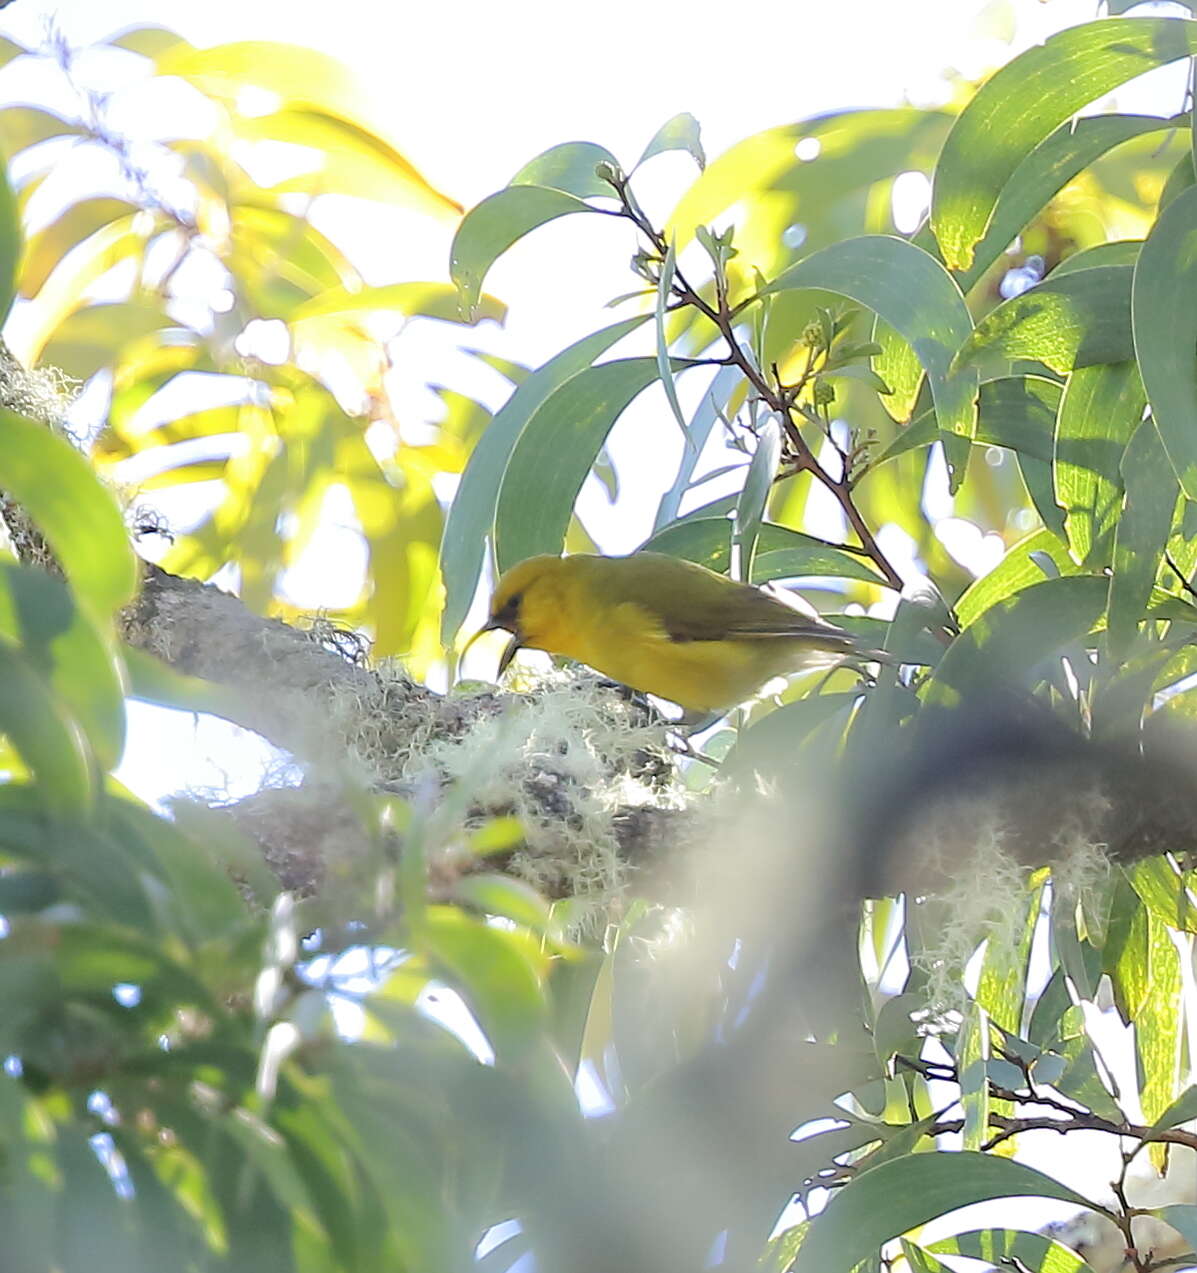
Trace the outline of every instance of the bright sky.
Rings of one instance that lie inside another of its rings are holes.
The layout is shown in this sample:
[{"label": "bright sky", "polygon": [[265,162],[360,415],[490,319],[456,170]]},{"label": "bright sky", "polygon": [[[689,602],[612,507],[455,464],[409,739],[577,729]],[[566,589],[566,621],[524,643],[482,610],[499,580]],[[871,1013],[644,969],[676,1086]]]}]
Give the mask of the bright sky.
[{"label": "bright sky", "polygon": [[831,4],[821,0],[743,0],[731,8],[721,0],[693,0],[685,5],[649,0],[607,0],[600,6],[567,6],[552,0],[458,0],[445,4],[379,4],[375,0],[216,0],[60,0],[52,4],[19,3],[4,12],[0,25],[12,34],[35,37],[48,14],[74,42],[90,41],[128,25],[168,26],[201,45],[248,39],[285,40],[321,49],[357,67],[419,167],[467,203],[500,186],[526,158],[559,141],[580,138],[602,141],[618,153],[638,151],[658,123],[684,109],[702,120],[712,154],[759,128],[846,106],[891,104],[907,92],[934,97],[936,80],[952,64],[974,75],[1001,53],[976,16],[986,9],[1000,32],[1003,9],[1018,13],[1020,43],[1095,14],[1095,0],[1020,0],[1008,5],[969,0],[860,0]]}]

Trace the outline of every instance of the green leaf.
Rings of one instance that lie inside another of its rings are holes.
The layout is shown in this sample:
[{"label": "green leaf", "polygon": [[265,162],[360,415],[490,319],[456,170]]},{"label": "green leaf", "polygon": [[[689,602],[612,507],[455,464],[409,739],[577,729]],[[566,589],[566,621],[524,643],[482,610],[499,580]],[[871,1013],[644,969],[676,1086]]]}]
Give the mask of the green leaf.
[{"label": "green leaf", "polygon": [[693,115],[683,112],[673,117],[660,127],[646,147],[636,166],[636,168],[655,155],[671,150],[683,150],[692,155],[701,170],[706,167],[706,157],[701,142],[701,131],[699,123]]},{"label": "green leaf", "polygon": [[177,1170],[178,1164],[167,1159],[168,1165],[150,1148],[150,1155],[143,1152],[141,1135],[135,1130],[115,1126],[110,1129],[115,1148],[124,1162],[136,1201],[135,1240],[138,1250],[128,1273],[133,1273],[155,1262],[154,1252],[169,1250],[199,1251],[207,1248],[210,1231],[204,1222],[215,1218],[210,1213],[203,1217],[190,1210],[187,1204],[193,1204],[200,1212],[207,1182],[172,1176],[172,1169]]},{"label": "green leaf", "polygon": [[1173,1127],[1197,1118],[1197,1085],[1191,1085],[1157,1118],[1153,1125],[1154,1129],[1164,1129]]},{"label": "green leaf", "polygon": [[454,237],[450,257],[450,276],[459,290],[463,312],[471,313],[478,301],[484,279],[495,260],[528,232],[559,217],[573,213],[595,211],[588,204],[574,195],[546,187],[514,184],[489,196],[469,211],[462,220]]},{"label": "green leaf", "polygon": [[966,629],[992,606],[1045,579],[1044,572],[1034,561],[1034,554],[1047,553],[1063,575],[1073,573],[1076,568],[1060,540],[1048,530],[1041,529],[1033,532],[1012,546],[995,568],[972,583],[956,602],[955,611],[962,627]]},{"label": "green leaf", "polygon": [[1158,1208],[1152,1213],[1176,1230],[1188,1244],[1191,1250],[1197,1251],[1197,1205],[1185,1204],[1175,1204]]},{"label": "green leaf", "polygon": [[[884,631],[884,648],[904,660],[922,662],[936,662],[942,649],[930,633],[940,630],[949,618],[947,608],[937,590],[930,585],[907,591],[900,597],[894,615]],[[851,744],[862,757],[861,763],[870,763],[866,757],[887,749],[904,719],[918,709],[911,688],[901,682],[897,666],[890,665],[879,668],[876,685],[863,701],[860,712],[854,720]],[[933,654],[919,655],[919,646],[933,646]]]},{"label": "green leaf", "polygon": [[537,892],[521,880],[497,874],[471,874],[463,877],[453,885],[453,899],[476,908],[485,914],[505,917],[530,930],[542,934],[552,930],[553,922],[549,906]]},{"label": "green leaf", "polygon": [[985,231],[1004,186],[1027,155],[1080,108],[1149,69],[1197,52],[1197,25],[1176,19],[1140,18],[1083,23],[1060,32],[1014,59],[987,81],[961,113],[946,140],[934,176],[930,222],[949,268],[969,267],[975,246]]},{"label": "green leaf", "polygon": [[1145,399],[1137,367],[1133,361],[1079,368],[1070,375],[1060,404],[1055,437],[1054,477],[1056,503],[1064,509],[1067,538],[1074,558],[1083,565],[1117,522],[1122,492],[1121,462],[1129,440],[1142,421]]},{"label": "green leaf", "polygon": [[[1012,376],[983,382],[980,387],[975,441],[979,444],[998,445],[1049,462],[1053,452],[1052,439],[1062,389],[1055,381],[1033,376]],[[871,470],[911,450],[942,440],[944,436],[937,424],[934,411],[928,410],[917,417],[868,465]]]},{"label": "green leaf", "polygon": [[1148,908],[1163,924],[1181,931],[1195,931],[1194,924],[1197,919],[1197,910],[1183,875],[1168,856],[1157,856],[1143,859],[1123,868],[1127,878],[1140,898]]},{"label": "green leaf", "polygon": [[[882,1064],[886,1065],[895,1054],[901,1052],[911,1055],[908,1049],[920,1047],[920,1029],[911,1019],[911,1014],[925,1007],[922,998],[916,994],[904,993],[885,1000],[877,1012],[872,1031],[875,1051]],[[884,930],[879,931],[875,917],[873,931],[878,944],[874,951],[879,960],[888,947],[888,937]],[[892,902],[877,903],[892,913]]]},{"label": "green leaf", "polygon": [[972,321],[956,283],[935,258],[904,240],[874,234],[843,241],[815,253],[787,269],[764,289],[763,295],[800,287],[824,289],[845,296],[869,307],[912,346],[928,376],[940,426],[949,433],[971,438],[975,432],[977,383],[974,375],[950,373],[953,356],[972,333]]},{"label": "green leaf", "polygon": [[68,819],[85,817],[94,799],[91,758],[81,729],[23,653],[0,642],[0,732],[5,733],[36,779],[38,797],[48,812]]},{"label": "green leaf", "polygon": [[1074,576],[1044,580],[988,606],[950,646],[926,685],[925,703],[952,708],[975,692],[1007,682],[1014,684],[1034,684],[1038,664],[1069,644],[1088,635],[1105,610],[1107,581],[1100,576]]},{"label": "green leaf", "polygon": [[128,695],[133,698],[184,711],[209,713],[235,722],[238,717],[238,707],[243,705],[243,698],[237,690],[226,685],[181,673],[155,656],[141,649],[126,645],[123,650],[123,659],[128,677]]},{"label": "green leaf", "polygon": [[983,383],[980,390],[977,441],[1005,447],[1027,456],[1050,461],[1053,455],[1053,435],[1062,392],[1060,386],[1053,381],[1042,377],[1026,376],[1001,378]]},{"label": "green leaf", "polygon": [[520,846],[526,840],[526,830],[520,819],[513,816],[500,816],[489,819],[479,827],[471,832],[467,840],[467,847],[471,853],[480,856],[486,856],[511,850]]},{"label": "green leaf", "polygon": [[31,870],[18,870],[8,867],[0,876],[0,914],[11,915],[36,913],[59,901],[63,897],[58,881],[51,872]]},{"label": "green leaf", "polygon": [[[872,369],[890,392],[880,398],[884,409],[893,419],[901,423],[908,421],[917,404],[924,379],[924,371],[914,350],[889,324],[879,317],[875,317],[872,336],[882,350],[872,358]],[[928,247],[916,237],[916,246]]]},{"label": "green leaf", "polygon": [[[1161,438],[1187,498],[1197,498],[1197,360],[1193,359],[1197,336],[1197,311],[1191,303],[1197,283],[1197,187],[1180,194],[1159,217],[1143,245],[1135,271],[1132,303],[1135,349],[1148,399]],[[1175,25],[1197,26],[1177,21]]]},{"label": "green leaf", "polygon": [[[876,226],[869,216],[889,193],[888,182],[905,170],[929,171],[952,119],[945,113],[907,108],[838,112],[755,133],[716,157],[676,204],[665,229],[666,236],[676,233],[680,251],[688,245],[699,225],[725,224],[733,209],[739,263],[749,277],[754,266],[770,277],[794,259],[796,251],[813,251],[831,242]],[[787,242],[782,232],[791,225],[803,227],[807,235],[798,249]]]},{"label": "green leaf", "polygon": [[139,571],[119,509],[83,457],[73,446],[40,424],[0,408],[0,452],[3,456],[2,486],[6,494],[22,506],[49,543],[77,598],[96,617],[106,618],[133,598]]},{"label": "green leaf", "polygon": [[1123,660],[1143,621],[1169,537],[1178,493],[1177,480],[1153,420],[1143,420],[1127,446],[1122,461],[1122,475],[1126,489],[1124,506],[1115,531],[1113,570],[1109,591],[1108,646],[1112,659]]},{"label": "green leaf", "polygon": [[20,217],[6,167],[0,175],[0,323],[7,319],[16,293],[16,280],[22,248]]},{"label": "green leaf", "polygon": [[103,368],[111,366],[119,357],[122,347],[171,327],[171,320],[159,305],[143,301],[91,303],[70,313],[57,325],[41,353],[39,361],[54,365],[75,379],[86,380]]},{"label": "green leaf", "polygon": [[1140,1010],[1150,991],[1151,965],[1151,946],[1148,910],[1126,880],[1117,881],[1111,910],[1108,938],[1103,952],[1103,968],[1110,978],[1116,1006],[1124,1021],[1128,1023],[1137,1019]]},{"label": "green leaf", "polygon": [[312,1092],[299,1101],[280,1103],[273,1112],[272,1127],[282,1136],[299,1175],[306,1185],[313,1209],[327,1235],[337,1266],[348,1269],[361,1267],[359,1245],[361,1239],[355,1205],[360,1189],[357,1165],[345,1153],[341,1143],[343,1133],[329,1107],[332,1103],[319,1101]]},{"label": "green leaf", "polygon": [[[1148,910],[1149,975],[1146,993],[1135,1017],[1135,1043],[1142,1074],[1140,1098],[1145,1120],[1152,1124],[1174,1103],[1179,1085],[1182,1042],[1182,977],[1179,954],[1168,927],[1154,912]],[[1163,1145],[1152,1145],[1152,1156],[1158,1169],[1162,1168]]]},{"label": "green leaf", "polygon": [[475,357],[481,362],[495,370],[512,384],[517,386],[523,383],[527,378],[531,369],[523,364],[483,350],[466,348],[465,352]]},{"label": "green leaf", "polygon": [[610,151],[598,144],[587,142],[571,142],[553,146],[524,165],[509,182],[509,186],[530,185],[558,190],[582,199],[593,197],[616,197],[612,185],[598,176],[596,170],[599,164],[607,164],[619,172],[619,163]]},{"label": "green leaf", "polygon": [[1016,933],[1012,925],[1003,929],[1017,938],[1012,945],[997,941],[991,936],[987,945],[976,994],[977,1001],[997,1026],[1013,1036],[1020,1033],[1032,942],[1038,923],[1043,895],[1043,883],[1028,889],[1021,933]]},{"label": "green leaf", "polygon": [[777,1234],[770,1239],[765,1253],[758,1263],[759,1273],[788,1273],[809,1228],[809,1221],[801,1221]]},{"label": "green leaf", "polygon": [[79,607],[65,583],[38,570],[0,559],[0,637],[14,646],[21,646],[24,657],[47,681],[50,689],[80,728],[104,768],[116,766],[124,749],[125,715],[121,667],[107,640]]},{"label": "green leaf", "polygon": [[1007,361],[1019,359],[1037,360],[1063,375],[1078,367],[1131,360],[1134,355],[1131,327],[1131,286],[1133,270],[1128,266],[1103,266],[1052,275],[1034,287],[998,305],[981,320],[956,357],[959,366],[996,364],[997,374],[1004,374]]},{"label": "green leaf", "polygon": [[912,1273],[953,1273],[950,1269],[939,1261],[934,1259],[925,1249],[914,1244],[903,1238],[900,1243],[905,1260]]},{"label": "green leaf", "polygon": [[[1102,972],[1103,951],[1096,948],[1091,940],[1082,942],[1078,934],[1076,899],[1055,893],[1052,900],[1052,940],[1056,950],[1061,968],[1076,988],[1076,993],[1083,999],[1093,1002]],[[1071,1008],[1066,1007],[1064,1016]]]},{"label": "green leaf", "polygon": [[[1099,1070],[1095,1049],[1084,1034],[1079,1007],[1069,1010],[1076,1018],[1068,1038],[1054,1048],[1053,1054],[1061,1057],[1067,1062],[1062,1072],[1052,1076],[1049,1081],[1063,1094],[1100,1117],[1116,1123],[1124,1121],[1125,1115],[1117,1101],[1117,1085],[1103,1064]],[[1046,1066],[1038,1063],[1036,1073],[1046,1075]]]},{"label": "green leaf", "polygon": [[[282,1205],[304,1216],[311,1215],[312,1203],[294,1155],[283,1137],[255,1116],[238,1111],[220,1120],[215,1126],[239,1148],[242,1173],[249,1179],[259,1176]],[[262,1208],[262,1200],[258,1198],[255,1210]],[[215,1129],[208,1134],[213,1140],[216,1136]]]},{"label": "green leaf", "polygon": [[421,929],[430,954],[453,974],[497,1052],[507,1060],[524,1055],[537,1046],[540,1027],[546,1022],[546,1006],[537,966],[542,960],[539,940],[517,931],[506,931],[483,923],[453,907],[430,906]]},{"label": "green leaf", "polygon": [[1193,155],[1191,150],[1179,159],[1166,180],[1158,201],[1157,214],[1162,212],[1182,191],[1194,185],[1195,179]]},{"label": "green leaf", "polygon": [[578,493],[614,423],[634,398],[659,377],[655,357],[616,360],[580,371],[549,395],[531,415],[515,443],[502,478],[495,521],[495,555],[500,572],[535,553],[560,553]]},{"label": "green leaf", "polygon": [[[1072,1003],[1064,968],[1058,965],[1033,1007],[1027,1029],[1027,1039],[1035,1047],[1044,1047],[1058,1035],[1060,1021]],[[1054,921],[1056,909],[1053,905],[1052,921]],[[1074,926],[1072,936],[1075,943],[1076,939]]]},{"label": "green leaf", "polygon": [[[120,218],[92,234],[62,261],[24,313],[28,316],[18,353],[28,366],[50,362],[66,371],[68,363],[82,367],[87,375],[100,367],[120,364],[146,331],[162,327],[162,343],[170,342],[175,347],[198,343],[195,335],[173,325],[161,311],[155,325],[145,304],[130,304],[123,313],[111,306],[87,305],[80,318],[73,318],[82,297],[89,295],[97,281],[115,267],[142,258],[148,241],[136,216]],[[55,358],[48,357],[46,351],[61,333],[61,341],[55,348]],[[107,316],[113,319],[110,331]],[[201,357],[197,349],[191,357]]]},{"label": "green leaf", "polygon": [[[55,945],[55,969],[66,996],[109,994],[114,983],[123,981],[137,984],[143,989],[143,1003],[151,998],[173,1010],[177,1003],[198,1005],[212,1012],[216,1006],[208,990],[193,970],[174,958],[158,935],[135,931],[131,916],[125,916],[129,929],[80,925],[66,925]],[[112,857],[103,864],[110,870],[132,866],[130,858]],[[107,857],[105,844],[97,837],[88,846],[92,852]]]},{"label": "green leaf", "polygon": [[84,198],[68,206],[57,218],[31,236],[26,243],[20,270],[19,290],[22,297],[32,297],[39,291],[56,266],[67,253],[97,230],[120,218],[137,211],[137,207],[128,201],[107,196]]},{"label": "green leaf", "polygon": [[72,1269],[87,1266],[105,1270],[130,1269],[135,1266],[131,1234],[132,1209],[127,1200],[120,1198],[90,1143],[87,1129],[78,1121],[58,1126],[53,1152],[54,1173],[61,1175],[53,1250],[45,1264],[51,1268]]},{"label": "green leaf", "polygon": [[[793,288],[816,288],[843,295],[871,309],[912,345],[933,383],[944,380],[951,357],[972,331],[974,325],[954,280],[933,256],[903,239],[884,234],[865,234],[818,251],[784,271],[761,291],[764,296]],[[954,397],[950,399],[957,412],[965,410]],[[966,419],[957,432],[969,433]],[[953,386],[959,391],[973,386]]]},{"label": "green leaf", "polygon": [[882,1244],[956,1208],[991,1199],[1011,1197],[1037,1197],[1057,1199],[1088,1209],[1089,1201],[1049,1177],[1013,1161],[981,1153],[965,1152],[912,1154],[868,1170],[832,1198],[825,1210],[814,1219],[794,1265],[794,1273],[850,1273],[858,1263],[873,1256]]},{"label": "green leaf", "polygon": [[445,523],[441,549],[441,567],[446,593],[442,622],[442,641],[450,643],[466,616],[480,578],[487,536],[492,534],[501,484],[513,451],[532,414],[558,387],[647,320],[645,316],[628,319],[589,335],[570,346],[528,376],[494,416],[470,456]]},{"label": "green leaf", "polygon": [[[984,236],[977,244],[971,266],[957,279],[963,291],[968,292],[1006,251],[1017,236],[1058,191],[1103,154],[1133,138],[1186,125],[1178,118],[1114,114],[1069,120],[1030,152],[1003,186]],[[1069,261],[1094,255],[1087,265],[1133,263],[1133,252],[1129,258],[1104,259],[1108,249],[1118,248],[1123,255],[1127,244],[1103,244],[1097,249],[1076,253]],[[928,226],[914,241],[933,251],[934,236]],[[1053,274],[1073,267],[1066,260]]]},{"label": "green leaf", "polygon": [[1017,1262],[1035,1273],[1092,1273],[1090,1266],[1070,1248],[1044,1234],[1000,1229],[972,1230],[927,1244],[926,1250],[936,1254],[958,1255],[982,1261],[992,1266],[1018,1268]]},{"label": "green leaf", "polygon": [[1137,735],[1145,712],[1151,709],[1156,697],[1168,677],[1166,665],[1175,658],[1175,651],[1167,646],[1153,643],[1142,647],[1111,672],[1109,664],[1090,689],[1090,732],[1094,738],[1104,737],[1114,739]]},{"label": "green leaf", "polygon": [[[869,648],[885,648],[905,663],[934,666],[944,651],[939,640],[926,630],[927,620],[932,617],[939,625],[942,608],[941,599],[933,592],[918,591],[913,598],[903,598],[909,605],[899,608],[899,615],[904,608],[910,609],[908,629],[909,634],[903,639],[899,637],[898,614],[891,620],[838,612],[834,617],[836,624],[855,635],[861,644]],[[919,614],[923,620],[921,624],[917,622]]]},{"label": "green leaf", "polygon": [[960,1099],[964,1114],[964,1125],[962,1131],[962,1143],[966,1151],[978,1151],[989,1135],[990,1096],[986,1062],[989,1057],[989,1024],[985,1013],[978,1003],[972,1002],[965,1010],[955,1045],[955,1059],[959,1073]]},{"label": "green leaf", "polygon": [[654,534],[676,519],[683,498],[689,490],[699,458],[713,428],[733,391],[741,383],[742,373],[738,367],[727,366],[717,372],[685,427],[685,432],[689,442],[682,457],[673,484],[661,499],[654,521]]},{"label": "green leaf", "polygon": [[491,319],[501,323],[506,315],[506,305],[486,294],[476,303],[470,316],[462,315],[458,291],[449,284],[430,282],[407,282],[380,286],[365,286],[355,289],[332,287],[324,289],[310,299],[294,307],[288,317],[292,324],[317,317],[365,312],[393,312],[409,316],[430,317],[457,323],[475,323],[483,319]]},{"label": "green leaf", "polygon": [[[753,567],[752,582],[759,583],[773,579],[824,576],[858,580],[887,587],[885,581],[858,555],[782,526],[766,523],[761,526],[756,560]],[[729,573],[731,523],[725,518],[706,517],[676,522],[657,532],[636,550],[661,552],[696,562],[723,575]]]},{"label": "green leaf", "polygon": [[1099,266],[1124,265],[1132,267],[1136,264],[1143,240],[1116,240],[1098,244],[1074,253],[1066,258],[1051,271],[1049,278],[1058,278],[1065,274]]},{"label": "green leaf", "polygon": [[[255,317],[289,319],[295,305],[329,288],[337,289],[359,284],[358,273],[335,244],[302,216],[259,202],[240,200],[229,207],[229,246],[221,256],[236,280],[242,304],[256,312]],[[311,191],[312,173],[306,173],[305,192]],[[349,196],[356,191],[347,185],[342,192]],[[378,190],[379,200],[386,190]]]},{"label": "green leaf", "polygon": [[[229,119],[240,131],[285,142],[322,150],[325,162],[321,180],[342,193],[356,193],[367,198],[387,198],[434,216],[457,216],[461,207],[433,187],[387,139],[387,118],[377,113],[358,72],[320,50],[276,41],[238,41],[199,49],[180,42],[156,57],[158,74],[179,76],[230,106]],[[278,97],[280,108],[264,115],[250,115],[237,109],[239,98],[249,84]],[[310,172],[280,184],[273,189],[295,188],[311,196],[314,181]]]},{"label": "green leaf", "polygon": [[883,379],[868,365],[857,363],[820,373],[820,381],[833,381],[841,379],[856,380],[866,385],[880,395],[885,395],[890,392],[889,387]]},{"label": "green leaf", "polygon": [[757,431],[757,443],[736,507],[732,523],[731,548],[731,570],[733,578],[747,582],[753,578],[759,538],[766,507],[780,463],[782,438],[780,423],[770,415]]},{"label": "green leaf", "polygon": [[[85,820],[79,817],[81,810],[62,807],[46,809],[42,791],[16,784],[0,786],[0,846],[6,856],[54,872],[62,888],[86,915],[144,931],[154,927],[155,915],[147,900],[144,884],[155,884],[147,870],[142,849],[119,836],[100,829],[107,808],[96,809],[94,799]],[[97,936],[87,928],[77,930],[67,927],[59,942],[77,941],[83,947],[77,967],[85,972],[97,950]],[[119,977],[113,977],[104,988],[106,992]]]},{"label": "green leaf", "polygon": [[6,37],[0,37],[0,67],[5,66],[14,59],[30,52],[30,50]]},{"label": "green leaf", "polygon": [[111,796],[104,803],[104,817],[110,820],[113,832],[127,845],[139,847],[140,856],[153,865],[154,871],[167,885],[162,903],[172,914],[167,930],[200,949],[207,943],[254,930],[254,919],[234,878],[232,864],[220,856],[210,841],[200,842],[184,834],[175,822],[158,816],[139,803]]},{"label": "green leaf", "polygon": [[666,315],[676,268],[676,246],[672,241],[662,262],[656,293],[654,312],[656,332],[656,355],[658,372],[669,406],[686,442],[688,451],[694,446],[687,431],[687,422],[682,412],[671,367],[666,328]]},{"label": "green leaf", "polygon": [[78,123],[32,106],[15,106],[0,110],[0,148],[6,156],[10,158],[24,149],[55,137],[85,135],[86,129]]},{"label": "green leaf", "polygon": [[132,28],[109,42],[115,47],[122,48],[152,59],[181,45],[189,47],[183,37],[166,28],[146,25]]},{"label": "green leaf", "polygon": [[781,706],[740,734],[735,745],[725,758],[721,773],[733,777],[755,773],[783,771],[792,764],[795,749],[818,727],[839,713],[846,713],[860,696],[854,693],[813,694]]},{"label": "green leaf", "polygon": [[1016,458],[1029,497],[1046,528],[1062,541],[1065,539],[1064,512],[1055,502],[1054,488],[1051,465],[1020,452]]}]

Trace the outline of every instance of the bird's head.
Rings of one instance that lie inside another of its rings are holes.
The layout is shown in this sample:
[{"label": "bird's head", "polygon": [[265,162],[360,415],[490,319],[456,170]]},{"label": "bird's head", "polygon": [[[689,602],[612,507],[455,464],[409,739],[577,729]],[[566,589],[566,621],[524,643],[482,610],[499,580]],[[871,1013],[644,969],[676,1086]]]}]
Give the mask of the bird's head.
[{"label": "bird's head", "polygon": [[556,583],[564,558],[550,555],[539,555],[527,559],[510,568],[500,578],[493,594],[488,621],[471,640],[470,644],[485,632],[502,629],[512,633],[511,639],[500,657],[498,675],[502,676],[515,654],[521,647],[552,648],[547,628],[554,618]]}]

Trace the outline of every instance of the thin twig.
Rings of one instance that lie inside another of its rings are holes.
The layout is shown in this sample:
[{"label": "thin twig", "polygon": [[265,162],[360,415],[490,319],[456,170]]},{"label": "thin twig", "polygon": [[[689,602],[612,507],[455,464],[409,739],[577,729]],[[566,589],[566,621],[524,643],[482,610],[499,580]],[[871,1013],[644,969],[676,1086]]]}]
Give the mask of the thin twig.
[{"label": "thin twig", "polygon": [[1176,563],[1169,552],[1165,551],[1164,555],[1164,559],[1166,563],[1176,575],[1184,591],[1197,600],[1197,590],[1181,570]]},{"label": "thin twig", "polygon": [[[802,435],[795,417],[798,387],[782,386],[775,366],[772,373],[778,382],[775,386],[760,373],[742,349],[735,335],[734,322],[743,305],[730,309],[724,288],[716,287],[717,303],[713,306],[690,285],[681,271],[675,267],[673,289],[678,301],[697,310],[716,327],[730,351],[725,365],[736,365],[760,399],[779,417],[791,452],[789,463],[794,473],[809,472],[835,497],[861,545],[862,554],[874,563],[890,586],[900,591],[903,585],[902,578],[883,552],[852,497],[852,480],[846,464],[838,479],[824,470]],[[624,175],[615,173],[609,179],[622,206],[622,215],[636,226],[662,260],[669,249],[664,237],[651,223],[637,204]],[[801,385],[808,381],[813,361],[812,355]]]}]

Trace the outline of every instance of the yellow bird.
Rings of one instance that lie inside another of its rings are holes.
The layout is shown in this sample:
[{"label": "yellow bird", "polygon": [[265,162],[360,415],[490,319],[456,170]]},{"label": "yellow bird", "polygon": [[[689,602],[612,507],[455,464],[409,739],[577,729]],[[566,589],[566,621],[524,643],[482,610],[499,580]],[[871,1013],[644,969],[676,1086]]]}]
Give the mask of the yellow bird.
[{"label": "yellow bird", "polygon": [[858,661],[897,662],[885,652],[863,648],[850,632],[804,614],[759,588],[733,581],[702,566],[664,554],[643,552],[624,557],[539,555],[520,562],[502,575],[492,598],[489,620],[480,633],[503,628],[513,634],[498,664],[500,676],[518,649],[527,647],[573,658],[632,688],[675,702],[692,714],[722,711],[748,699],[767,681],[813,664]]}]

